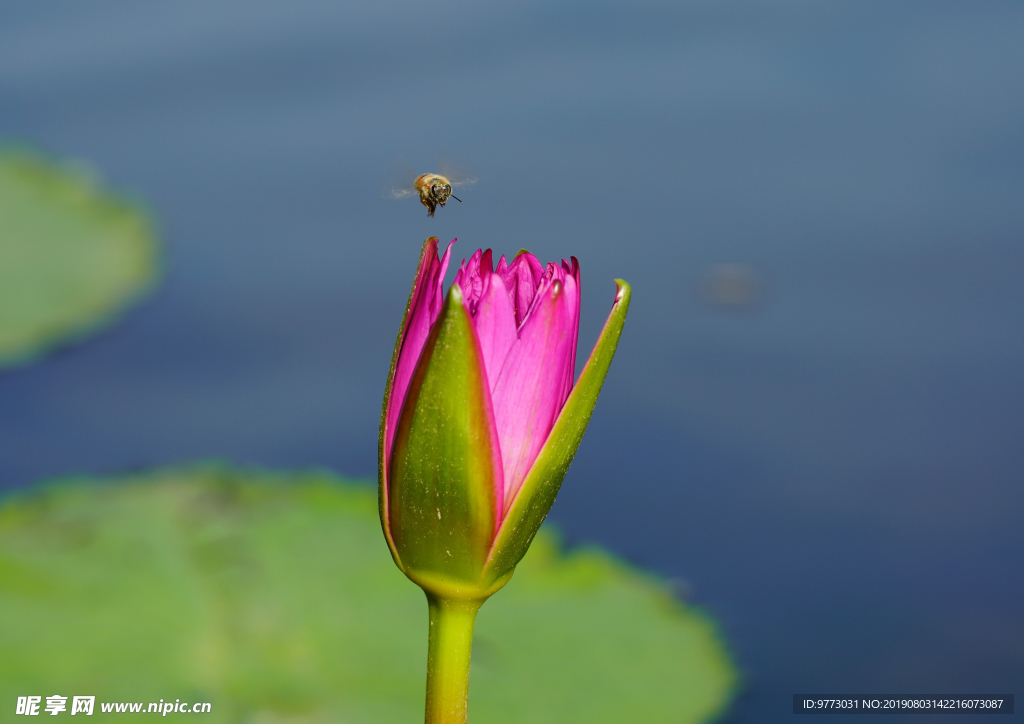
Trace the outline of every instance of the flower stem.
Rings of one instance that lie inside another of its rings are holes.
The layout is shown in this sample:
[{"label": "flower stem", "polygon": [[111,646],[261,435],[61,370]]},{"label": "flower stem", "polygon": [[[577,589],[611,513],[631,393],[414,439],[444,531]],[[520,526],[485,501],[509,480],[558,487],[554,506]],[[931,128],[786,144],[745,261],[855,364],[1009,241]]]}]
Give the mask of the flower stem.
[{"label": "flower stem", "polygon": [[484,600],[444,599],[427,593],[429,608],[429,627],[425,724],[467,724],[467,715],[470,660],[475,617]]}]

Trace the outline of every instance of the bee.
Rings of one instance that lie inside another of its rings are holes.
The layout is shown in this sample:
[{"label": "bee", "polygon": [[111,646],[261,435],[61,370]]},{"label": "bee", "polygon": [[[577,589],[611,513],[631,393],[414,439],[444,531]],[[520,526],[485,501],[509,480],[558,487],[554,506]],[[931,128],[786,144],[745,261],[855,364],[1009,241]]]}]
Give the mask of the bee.
[{"label": "bee", "polygon": [[[463,203],[461,199],[453,194],[453,187],[468,185],[474,183],[476,179],[463,179],[451,180],[448,175],[443,175],[436,173],[424,173],[416,176],[410,185],[401,185],[391,191],[392,198],[404,198],[418,193],[420,202],[427,208],[429,217],[433,217],[438,206],[444,207],[450,198]],[[409,167],[410,174],[416,174]]]}]

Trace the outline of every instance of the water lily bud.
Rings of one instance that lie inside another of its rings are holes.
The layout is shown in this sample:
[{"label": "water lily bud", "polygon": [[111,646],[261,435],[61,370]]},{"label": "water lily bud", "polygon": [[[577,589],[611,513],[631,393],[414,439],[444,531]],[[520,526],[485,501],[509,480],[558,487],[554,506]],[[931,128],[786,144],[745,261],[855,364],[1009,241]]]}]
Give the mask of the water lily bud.
[{"label": "water lily bud", "polygon": [[511,576],[547,514],[581,440],[615,351],[629,303],[629,286],[619,279],[611,314],[578,380],[574,380],[580,309],[580,277],[577,259],[544,265],[524,250],[509,263],[503,256],[494,267],[490,250],[477,252],[463,262],[446,296],[441,289],[452,246],[438,259],[437,238],[426,240],[394,353],[383,406],[379,444],[379,486],[381,523],[395,562],[404,573],[431,594],[442,599],[482,600],[502,586]]}]

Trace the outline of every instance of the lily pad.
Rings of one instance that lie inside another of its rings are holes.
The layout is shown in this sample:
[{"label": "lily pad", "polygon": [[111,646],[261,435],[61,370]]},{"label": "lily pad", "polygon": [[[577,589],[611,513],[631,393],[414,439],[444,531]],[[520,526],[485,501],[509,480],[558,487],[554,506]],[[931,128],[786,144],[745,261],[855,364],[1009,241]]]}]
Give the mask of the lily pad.
[{"label": "lily pad", "polygon": [[[319,472],[284,474],[199,466],[114,479],[68,479],[9,497],[0,509],[0,700],[13,708],[18,696],[77,696],[95,696],[98,717],[105,703],[175,701],[212,703],[204,722],[422,722],[428,610],[422,593],[394,567],[381,534],[374,488]],[[737,676],[712,619],[674,599],[664,583],[593,547],[564,553],[555,534],[543,529],[510,583],[483,606],[478,622],[470,685],[470,721],[530,724],[708,722],[723,712],[736,688]],[[110,714],[122,722],[146,715]]]},{"label": "lily pad", "polygon": [[0,368],[26,362],[62,343],[78,339],[106,325],[151,286],[158,271],[158,248],[152,219],[142,205],[111,193],[101,185],[95,174],[82,165],[60,164],[20,148],[0,149]]}]

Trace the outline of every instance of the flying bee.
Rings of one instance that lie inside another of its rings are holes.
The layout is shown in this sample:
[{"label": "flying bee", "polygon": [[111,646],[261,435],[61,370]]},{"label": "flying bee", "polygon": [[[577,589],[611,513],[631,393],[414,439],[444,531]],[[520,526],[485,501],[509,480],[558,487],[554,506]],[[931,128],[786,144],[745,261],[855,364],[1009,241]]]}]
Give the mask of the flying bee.
[{"label": "flying bee", "polygon": [[[462,203],[462,200],[453,194],[453,187],[471,185],[476,179],[466,179],[455,176],[449,172],[445,171],[446,175],[435,173],[425,173],[417,175],[411,184],[400,185],[390,191],[393,198],[404,198],[418,193],[420,202],[427,208],[429,217],[433,217],[438,206],[444,207],[450,198]],[[410,175],[416,174],[409,166],[405,165]]]}]

